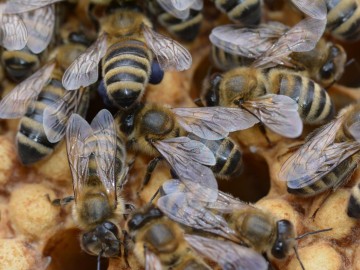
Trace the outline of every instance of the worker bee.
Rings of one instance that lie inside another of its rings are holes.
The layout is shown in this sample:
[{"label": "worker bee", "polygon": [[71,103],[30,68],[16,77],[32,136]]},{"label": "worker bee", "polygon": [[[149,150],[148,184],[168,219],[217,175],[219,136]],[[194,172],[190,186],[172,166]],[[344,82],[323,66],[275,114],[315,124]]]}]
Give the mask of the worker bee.
[{"label": "worker bee", "polygon": [[279,173],[279,179],[287,182],[288,192],[300,196],[312,196],[330,189],[336,190],[340,186],[346,183],[357,167],[360,155],[358,153],[360,149],[359,136],[359,128],[360,104],[351,105],[341,110],[336,118],[329,123],[310,134],[305,143],[294,154],[289,157],[283,165]]},{"label": "worker bee", "polygon": [[296,237],[294,225],[287,219],[278,220],[269,213],[247,203],[238,200],[228,194],[218,191],[216,200],[209,202],[206,197],[213,192],[209,187],[202,186],[195,182],[191,182],[189,185],[185,186],[178,180],[172,180],[164,183],[161,188],[162,195],[157,201],[157,205],[168,217],[177,222],[195,229],[217,235],[234,242],[251,248],[257,252],[266,254],[269,259],[285,259],[291,254],[293,249],[297,254],[296,245],[296,240],[304,236]]},{"label": "worker bee", "polygon": [[150,13],[157,17],[157,21],[169,32],[176,37],[187,42],[193,41],[197,36],[199,32],[203,18],[201,11],[203,7],[202,0],[175,1],[153,0],[148,2],[148,9]]},{"label": "worker bee", "polygon": [[115,119],[121,133],[127,138],[130,147],[134,150],[152,156],[158,156],[149,163],[148,170],[145,178],[144,185],[150,180],[151,173],[154,169],[158,161],[165,159],[178,177],[186,182],[195,180],[217,189],[217,183],[214,177],[213,172],[220,178],[227,178],[231,175],[239,173],[242,167],[242,152],[239,146],[228,137],[229,132],[237,130],[244,125],[241,120],[251,113],[233,111],[231,108],[218,108],[221,110],[216,110],[216,108],[197,108],[169,108],[153,104],[139,104],[137,107],[130,111],[119,113]]},{"label": "worker bee", "polygon": [[328,87],[341,78],[346,64],[346,53],[341,45],[326,41],[321,38],[326,22],[311,18],[306,18],[292,28],[290,28],[278,22],[271,22],[251,28],[244,28],[232,25],[228,25],[216,27],[211,33],[210,38],[212,45],[212,58],[215,66],[223,70],[228,70],[235,67],[247,65],[251,65],[255,67],[269,68],[278,65],[282,65],[289,68],[304,72],[311,78],[320,84],[324,87]]},{"label": "worker bee", "polygon": [[84,45],[70,43],[58,46],[50,55],[49,58],[50,62],[31,76],[19,84],[6,96],[0,101],[0,118],[21,118],[18,131],[16,137],[18,156],[23,164],[28,165],[36,162],[50,155],[55,147],[65,134],[66,125],[70,116],[73,112],[77,112],[83,115],[86,113],[89,99],[89,94],[88,89],[81,89],[77,91],[68,92],[62,87],[61,80],[64,71],[80,53],[87,49]]},{"label": "worker bee", "polygon": [[113,118],[109,111],[103,109],[95,116],[90,125],[78,114],[73,114],[70,118],[68,127],[66,131],[66,140],[68,157],[73,180],[74,197],[65,198],[66,202],[70,202],[72,198],[76,200],[73,206],[72,215],[77,225],[83,232],[80,238],[82,249],[91,255],[102,257],[112,257],[119,256],[120,252],[120,236],[122,232],[119,227],[125,213],[125,204],[121,197],[117,194],[117,190],[124,182],[127,171],[125,147],[121,138],[117,136]]},{"label": "worker bee", "polygon": [[191,248],[188,243],[201,254],[216,262],[223,268],[242,269],[254,270],[267,269],[267,264],[264,258],[250,249],[236,245],[230,242],[212,238],[202,237],[197,235],[185,234],[179,225],[166,217],[159,209],[151,205],[134,212],[126,224],[131,238],[134,243],[133,250],[139,261],[145,266],[149,266],[155,269],[211,269]]},{"label": "worker bee", "polygon": [[140,12],[124,7],[120,9],[117,9],[111,14],[101,19],[101,32],[97,41],[75,60],[73,64],[65,71],[63,78],[63,84],[66,89],[71,90],[79,88],[81,86],[87,86],[97,81],[98,77],[98,64],[102,58],[102,67],[104,83],[110,101],[116,106],[120,108],[126,109],[130,107],[142,97],[145,87],[149,80],[154,52],[162,70],[169,70],[171,69],[180,70],[188,69],[191,64],[191,55],[186,49],[176,42],[153,31],[150,21]]}]

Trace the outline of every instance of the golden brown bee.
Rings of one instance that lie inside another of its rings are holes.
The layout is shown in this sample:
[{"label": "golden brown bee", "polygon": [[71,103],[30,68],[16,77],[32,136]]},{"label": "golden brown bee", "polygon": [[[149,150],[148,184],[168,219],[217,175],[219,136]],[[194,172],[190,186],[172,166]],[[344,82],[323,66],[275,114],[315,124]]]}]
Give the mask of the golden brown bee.
[{"label": "golden brown bee", "polygon": [[[73,180],[74,196],[75,202],[72,213],[74,220],[77,225],[83,232],[81,236],[81,245],[83,250],[92,255],[100,257],[110,257],[119,256],[120,252],[120,237],[122,233],[119,227],[125,212],[125,203],[117,192],[118,188],[123,185],[127,171],[127,166],[125,162],[126,156],[125,148],[121,139],[117,136],[112,115],[106,110],[102,110],[95,117],[90,125],[80,116],[76,114],[71,115],[70,122],[66,132],[67,152]],[[71,198],[65,201],[70,201]]]},{"label": "golden brown bee", "polygon": [[[360,135],[359,125],[360,115],[360,104],[355,104],[347,107],[341,110],[336,118],[329,123],[318,129],[307,138],[305,144],[291,156],[288,159],[283,165],[279,173],[279,179],[287,182],[288,191],[299,196],[312,196],[330,189],[336,190],[340,186],[346,183],[357,167],[360,155],[359,156],[360,145],[359,141]],[[354,216],[358,216],[356,202],[357,198],[356,193],[357,185],[354,189],[352,200],[350,198],[349,211],[349,215]]]},{"label": "golden brown bee", "polygon": [[[149,165],[148,171],[152,171],[160,159],[164,158],[179,177],[184,180],[195,180],[203,182],[212,187],[217,187],[217,183],[213,175],[213,171],[218,176],[225,178],[238,173],[242,165],[242,153],[239,147],[227,136],[231,128],[235,129],[241,124],[236,113],[228,117],[224,114],[217,118],[218,111],[213,108],[207,108],[207,112],[202,112],[202,108],[176,108],[172,109],[158,105],[152,104],[139,104],[137,108],[128,112],[122,112],[117,115],[116,120],[120,133],[124,134],[133,149],[151,156],[160,156],[152,161]],[[207,167],[211,165],[211,169]]]},{"label": "golden brown bee", "polygon": [[341,78],[346,64],[346,53],[341,45],[328,42],[321,38],[326,23],[312,18],[306,18],[292,28],[277,22],[272,22],[251,28],[247,28],[231,25],[220,26],[215,28],[210,35],[210,39],[212,43],[212,59],[215,66],[222,70],[228,70],[235,67],[247,65],[251,65],[254,67],[272,67],[280,64],[289,68],[304,72],[311,78],[324,87],[328,87]]},{"label": "golden brown bee", "polygon": [[113,105],[119,108],[126,109],[130,107],[137,101],[141,99],[150,76],[158,76],[155,74],[151,74],[151,69],[154,53],[163,71],[171,69],[180,70],[188,69],[191,64],[191,55],[184,47],[169,38],[156,33],[152,29],[152,24],[143,13],[131,8],[122,7],[117,9],[100,20],[101,29],[99,37],[95,43],[91,46],[68,68],[63,77],[63,83],[66,89],[71,90],[79,88],[81,86],[87,86],[97,81],[98,77],[98,65],[102,58],[102,67],[104,83],[107,95]]}]

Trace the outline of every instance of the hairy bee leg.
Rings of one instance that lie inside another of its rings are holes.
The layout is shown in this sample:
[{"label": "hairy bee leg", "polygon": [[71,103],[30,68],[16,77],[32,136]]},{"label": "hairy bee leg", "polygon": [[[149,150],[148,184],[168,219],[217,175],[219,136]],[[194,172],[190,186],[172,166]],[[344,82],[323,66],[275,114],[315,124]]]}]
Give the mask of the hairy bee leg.
[{"label": "hairy bee leg", "polygon": [[55,206],[64,206],[71,202],[75,199],[74,196],[70,196],[62,198],[59,198],[52,200],[51,199],[49,195],[50,194],[46,194],[46,196],[50,203]]},{"label": "hairy bee leg", "polygon": [[159,161],[160,161],[164,158],[160,156],[159,156],[150,161],[147,167],[146,173],[140,191],[142,191],[144,187],[148,184],[151,178],[151,176],[157,165]]},{"label": "hairy bee leg", "polygon": [[127,231],[125,230],[123,230],[123,235],[124,235],[123,239],[124,247],[124,259],[127,267],[130,267],[130,265],[128,261],[129,251],[129,243],[131,239],[131,238]]}]

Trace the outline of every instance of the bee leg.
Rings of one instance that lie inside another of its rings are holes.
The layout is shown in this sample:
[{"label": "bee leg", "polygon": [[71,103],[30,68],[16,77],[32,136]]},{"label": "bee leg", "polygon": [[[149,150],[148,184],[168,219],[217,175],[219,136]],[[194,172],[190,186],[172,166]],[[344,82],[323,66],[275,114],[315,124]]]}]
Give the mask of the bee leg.
[{"label": "bee leg", "polygon": [[164,158],[160,156],[159,156],[150,161],[150,163],[148,165],[146,172],[141,189],[139,190],[142,191],[144,187],[148,184],[151,178],[151,176],[157,165],[159,161],[160,161]]},{"label": "bee leg", "polygon": [[123,235],[124,235],[123,239],[124,245],[124,256],[125,262],[128,268],[129,266],[130,268],[130,265],[128,261],[129,251],[129,243],[131,239],[130,236],[126,230],[123,230]]},{"label": "bee leg", "polygon": [[273,144],[267,135],[267,133],[264,125],[261,121],[259,124],[260,125],[258,125],[261,132],[265,137],[265,138],[268,143],[270,147],[274,145]]},{"label": "bee leg", "polygon": [[55,206],[64,206],[68,204],[69,203],[74,200],[74,196],[70,196],[62,198],[58,198],[53,200],[51,200],[49,194],[46,194],[46,196],[50,203]]}]

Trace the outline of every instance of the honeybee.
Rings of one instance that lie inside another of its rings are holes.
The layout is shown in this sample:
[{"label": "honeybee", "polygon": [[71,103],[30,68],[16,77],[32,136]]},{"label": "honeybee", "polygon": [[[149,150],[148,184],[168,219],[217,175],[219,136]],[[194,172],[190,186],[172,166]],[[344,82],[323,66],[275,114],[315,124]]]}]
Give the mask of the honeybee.
[{"label": "honeybee", "polygon": [[251,248],[257,252],[266,254],[269,259],[285,259],[291,254],[293,249],[297,254],[296,245],[296,240],[303,236],[296,237],[296,233],[293,224],[287,219],[278,220],[270,214],[244,202],[238,200],[228,194],[218,191],[216,200],[209,202],[206,198],[207,194],[212,193],[211,189],[193,182],[189,185],[185,187],[179,180],[172,180],[164,183],[161,188],[162,196],[157,200],[157,205],[168,217],[177,222],[195,229],[217,235],[234,242]]},{"label": "honeybee", "polygon": [[232,25],[228,25],[216,27],[211,33],[210,38],[212,45],[212,58],[215,66],[223,70],[227,70],[242,65],[251,65],[254,67],[259,67],[266,68],[280,65],[305,72],[314,80],[324,87],[328,87],[341,78],[346,64],[346,53],[341,45],[328,42],[321,38],[326,22],[311,18],[306,18],[292,28],[290,28],[278,22],[271,22],[252,28],[243,28]]},{"label": "honeybee", "polygon": [[151,205],[145,208],[139,210],[131,216],[127,223],[128,231],[134,243],[133,250],[138,259],[143,265],[152,269],[211,269],[190,247],[188,243],[201,254],[210,258],[224,268],[256,270],[267,269],[267,264],[264,258],[250,249],[235,245],[231,242],[208,238],[184,233],[180,226],[166,217],[159,209]]},{"label": "honeybee", "polygon": [[[125,148],[120,137],[117,136],[113,118],[109,111],[103,109],[92,119],[91,126],[78,114],[73,114],[70,119],[68,127],[66,131],[66,139],[68,158],[73,180],[73,184],[75,204],[73,206],[72,215],[76,224],[83,232],[80,239],[82,249],[91,255],[102,257],[110,257],[119,256],[120,252],[120,236],[122,233],[119,226],[125,212],[125,204],[123,200],[117,192],[118,187],[122,186],[127,172],[127,166],[125,162],[126,156]],[[71,201],[71,196],[65,201],[67,202]]]},{"label": "honeybee", "polygon": [[341,110],[336,118],[329,123],[318,129],[306,139],[306,143],[285,161],[279,173],[279,179],[287,182],[288,192],[301,196],[312,196],[330,189],[335,190],[346,182],[356,169],[360,155],[359,131],[360,107],[359,103],[347,107]]},{"label": "honeybee", "polygon": [[21,162],[26,165],[29,165],[45,158],[52,153],[54,148],[65,134],[65,130],[68,119],[73,112],[77,112],[83,115],[86,113],[89,99],[89,90],[84,88],[77,91],[68,92],[62,87],[61,80],[64,71],[80,53],[86,49],[85,45],[69,43],[57,47],[49,56],[50,63],[47,64],[31,76],[19,84],[6,96],[0,102],[0,118],[21,118],[18,131],[16,137],[17,151]]},{"label": "honeybee", "polygon": [[173,1],[157,0],[148,1],[148,9],[153,15],[157,17],[158,22],[169,32],[176,37],[188,42],[193,41],[198,35],[203,18],[201,11],[203,7],[202,0]]},{"label": "honeybee", "polygon": [[101,19],[101,29],[99,37],[96,42],[74,61],[72,65],[65,71],[62,82],[65,88],[69,90],[77,89],[81,86],[87,86],[97,81],[98,77],[98,64],[102,58],[102,66],[104,82],[108,97],[113,104],[119,108],[126,109],[130,107],[142,97],[146,85],[147,85],[151,71],[151,64],[153,60],[153,53],[155,54],[162,70],[171,70],[169,69],[181,70],[188,69],[191,64],[191,55],[186,49],[176,42],[153,31],[150,21],[140,12],[122,7],[121,9],[117,9],[112,13]]},{"label": "honeybee", "polygon": [[151,173],[154,169],[158,161],[165,159],[180,179],[184,180],[184,182],[193,181],[198,181],[205,185],[217,188],[217,183],[214,177],[213,172],[217,174],[220,178],[226,178],[239,172],[242,166],[242,152],[238,145],[228,137],[229,132],[242,128],[244,125],[241,120],[252,114],[229,108],[204,108],[184,108],[169,108],[154,104],[140,104],[134,110],[122,112],[117,115],[115,119],[119,129],[119,132],[127,138],[129,146],[136,150],[151,156],[158,156],[149,165],[144,184],[150,179]]}]

